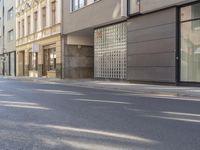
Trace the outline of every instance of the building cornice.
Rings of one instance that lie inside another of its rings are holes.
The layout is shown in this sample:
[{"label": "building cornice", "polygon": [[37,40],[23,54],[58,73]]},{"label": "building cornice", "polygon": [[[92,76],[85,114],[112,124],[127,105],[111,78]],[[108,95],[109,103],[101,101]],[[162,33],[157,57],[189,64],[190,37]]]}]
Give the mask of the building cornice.
[{"label": "building cornice", "polygon": [[16,7],[16,16],[18,17],[24,14],[25,12],[30,10],[36,7],[41,3],[44,1],[47,1],[45,0],[25,0],[25,1]]}]

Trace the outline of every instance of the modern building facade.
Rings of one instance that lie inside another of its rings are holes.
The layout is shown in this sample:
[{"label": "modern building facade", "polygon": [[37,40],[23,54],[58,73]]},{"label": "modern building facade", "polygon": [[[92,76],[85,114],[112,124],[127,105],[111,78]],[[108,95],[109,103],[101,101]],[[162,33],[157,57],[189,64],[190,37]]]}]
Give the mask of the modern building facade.
[{"label": "modern building facade", "polygon": [[17,61],[17,75],[21,76],[40,77],[61,78],[62,72],[62,66],[61,35],[61,0],[18,0],[16,6],[17,13],[16,18],[16,39],[17,37],[16,43],[17,57],[16,55]]},{"label": "modern building facade", "polygon": [[0,74],[2,75],[11,76],[15,76],[16,74],[16,49],[15,44],[16,46],[15,35],[16,30],[15,25],[15,2],[17,1],[13,0],[1,0],[0,3]]},{"label": "modern building facade", "polygon": [[200,68],[199,58],[200,40],[199,20],[200,18],[200,5],[198,0],[117,0],[113,1],[101,0],[92,1],[78,0],[68,0],[63,2],[63,8],[62,15],[63,23],[62,28],[64,36],[64,54],[63,59],[64,77],[89,77],[109,79],[120,79],[132,81],[147,82],[163,82],[170,83],[193,82],[200,82],[200,76],[199,72]]},{"label": "modern building facade", "polygon": [[[121,3],[124,1],[118,0],[113,1],[103,0],[91,0],[87,1],[77,0],[68,0],[63,2],[63,24],[62,28],[64,40],[64,75],[62,75],[66,78],[89,78],[94,77],[111,78],[112,76],[118,78],[124,78],[126,70],[126,37],[126,27],[127,27],[126,23],[127,9],[127,3]],[[117,73],[117,69],[118,65],[122,65],[119,67],[123,73]],[[122,35],[124,39],[117,39],[118,34]],[[108,35],[111,41],[104,40],[103,37],[106,39]],[[104,47],[105,55],[101,51],[103,46]],[[112,64],[113,71],[109,70]],[[112,24],[114,25],[109,27],[106,26]],[[114,49],[110,50],[111,46]],[[106,28],[100,28],[104,26]],[[121,59],[121,62],[117,60]],[[113,51],[113,53],[110,52]]]},{"label": "modern building facade", "polygon": [[141,0],[140,5],[140,15],[137,16],[133,16],[127,21],[128,25],[128,47],[127,51],[128,55],[128,75],[126,79],[136,81],[142,81],[159,82],[176,83],[191,82],[195,83],[200,81],[199,79],[200,75],[198,69],[199,71],[199,61],[198,52],[200,44],[200,29],[199,31],[200,6],[199,1],[191,0],[172,0],[168,1],[162,0]]}]

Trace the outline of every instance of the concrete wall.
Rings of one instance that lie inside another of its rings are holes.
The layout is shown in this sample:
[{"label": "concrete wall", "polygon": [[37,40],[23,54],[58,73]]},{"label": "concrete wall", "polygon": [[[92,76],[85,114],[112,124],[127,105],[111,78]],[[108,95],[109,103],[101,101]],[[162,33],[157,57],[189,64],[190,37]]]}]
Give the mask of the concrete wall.
[{"label": "concrete wall", "polygon": [[[16,28],[15,21],[16,7],[15,9],[16,3],[15,5],[16,0],[4,0],[5,12],[4,20],[5,30],[5,53],[7,53],[6,63],[5,64],[5,75],[10,75],[14,76],[15,74],[15,58],[12,56],[11,58],[11,54],[14,54],[16,50]],[[8,11],[12,8],[13,10],[13,17],[9,19],[8,18]],[[12,29],[13,31],[13,40],[10,41],[9,38],[8,34]]]},{"label": "concrete wall", "polygon": [[94,70],[93,68],[94,64],[94,50],[93,46],[86,46],[80,45],[82,46],[74,45],[65,45],[65,51],[64,58],[65,62],[64,67],[65,65],[64,72],[64,78],[93,78]]},{"label": "concrete wall", "polygon": [[[5,60],[5,69],[4,67],[5,71],[5,75],[15,75],[15,59],[11,54],[15,53],[16,49],[15,47],[16,43],[15,32],[15,4],[16,0],[1,0],[0,3],[0,55],[4,53],[6,55],[4,55],[6,59]],[[8,32],[10,31],[13,30],[13,40],[10,41],[8,38]],[[9,19],[8,18],[8,9],[9,11],[12,7],[13,9],[13,17]],[[1,63],[0,68],[0,74],[3,74],[2,69],[3,71],[3,64],[4,63],[0,62]],[[3,25],[5,27],[4,34],[3,31]],[[4,17],[3,14],[3,5],[4,7]],[[4,51],[3,48],[3,46],[4,47]],[[3,45],[4,43],[4,46]]]},{"label": "concrete wall", "polygon": [[[3,15],[3,1],[1,0],[0,3],[0,56],[3,52],[2,48],[3,42],[3,18],[4,20]],[[0,59],[0,61],[1,61],[1,60]],[[2,65],[1,66],[2,68]],[[1,69],[0,68],[0,70],[1,70]]]},{"label": "concrete wall", "polygon": [[112,23],[116,21],[119,21],[124,19],[125,18],[121,17],[121,0],[101,0],[87,6],[76,11],[72,12],[70,12],[70,0],[64,0],[63,3],[63,33],[65,34],[77,31],[88,28],[93,28],[98,27],[103,25]]},{"label": "concrete wall", "polygon": [[3,73],[3,64],[1,60],[2,60],[2,56],[3,50],[2,51],[3,37],[2,39],[3,33],[2,35],[3,31],[3,26],[2,21],[3,23],[3,9],[2,0],[0,2],[0,75],[4,74]]},{"label": "concrete wall", "polygon": [[[16,47],[16,39],[15,35],[16,31],[15,20],[16,22],[15,17],[16,11],[15,7],[16,3],[15,5],[16,0],[4,0],[5,10],[5,21],[4,19],[5,26],[5,50],[6,48],[5,52],[11,52],[16,50],[15,45]],[[14,32],[13,36],[14,36],[12,41],[9,41],[8,38],[8,32],[11,30],[15,31]],[[12,7],[13,9],[13,16],[9,21],[8,16],[8,12]]]},{"label": "concrete wall", "polygon": [[156,10],[161,9],[168,7],[174,6],[176,5],[180,5],[191,2],[197,1],[199,0],[141,0],[141,13],[143,13]]},{"label": "concrete wall", "polygon": [[176,8],[165,10],[137,17],[129,20],[128,23],[128,74],[127,76],[128,80],[144,81],[167,82],[175,82],[175,62],[176,40]]}]

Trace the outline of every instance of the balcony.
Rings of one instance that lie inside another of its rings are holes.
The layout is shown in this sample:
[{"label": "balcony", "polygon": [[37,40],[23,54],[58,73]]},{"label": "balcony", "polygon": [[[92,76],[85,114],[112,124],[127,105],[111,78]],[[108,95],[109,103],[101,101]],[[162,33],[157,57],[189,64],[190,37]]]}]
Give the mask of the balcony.
[{"label": "balcony", "polygon": [[29,43],[34,42],[34,41],[49,37],[57,34],[61,33],[61,25],[60,23],[55,25],[54,25],[48,28],[43,29],[40,31],[30,34],[30,35],[19,38],[16,41],[16,46],[18,46]]}]

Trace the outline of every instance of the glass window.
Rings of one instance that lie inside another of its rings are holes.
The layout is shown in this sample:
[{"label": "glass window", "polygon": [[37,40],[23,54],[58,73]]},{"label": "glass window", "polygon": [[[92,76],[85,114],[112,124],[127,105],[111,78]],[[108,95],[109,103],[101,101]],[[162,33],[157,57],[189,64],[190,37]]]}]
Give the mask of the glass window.
[{"label": "glass window", "polygon": [[[199,4],[196,4],[194,5],[182,8],[181,11],[181,18],[182,22],[181,23],[181,81],[194,82],[200,82],[200,9]],[[184,16],[183,14],[184,11]],[[199,16],[199,20],[198,18]]]},{"label": "glass window", "polygon": [[21,36],[21,26],[20,28],[21,24],[19,20],[18,25],[18,38],[22,37]]},{"label": "glass window", "polygon": [[31,31],[31,17],[29,15],[27,18],[27,34],[29,35]]},{"label": "glass window", "polygon": [[51,16],[52,20],[52,25],[55,25],[56,23],[56,1],[55,1],[51,3],[51,7],[52,11],[51,9],[52,13],[52,18]]},{"label": "glass window", "polygon": [[24,36],[25,32],[25,23],[24,25],[25,22],[23,18],[22,23],[22,38]]},{"label": "glass window", "polygon": [[48,58],[49,62],[49,66],[48,70],[55,70],[56,68],[56,49],[55,48],[51,48],[50,50],[49,48],[48,54],[49,60]]},{"label": "glass window", "polygon": [[8,30],[8,41],[10,41],[14,40],[14,30],[10,30],[9,32]]},{"label": "glass window", "polygon": [[85,0],[79,0],[79,6],[80,8],[85,6]]},{"label": "glass window", "polygon": [[13,10],[13,6],[12,8],[8,10],[8,17],[7,15],[8,19],[7,17],[8,20],[12,19],[14,15]]},{"label": "glass window", "polygon": [[185,21],[189,20],[196,19],[200,18],[200,3],[194,5],[188,6],[181,8],[181,21]]},{"label": "glass window", "polygon": [[135,14],[140,12],[140,0],[130,0],[128,1],[129,3],[129,7],[128,5],[129,9],[129,14]]},{"label": "glass window", "polygon": [[72,6],[74,12],[76,10],[79,9],[79,0],[72,0]]},{"label": "glass window", "polygon": [[71,7],[72,7],[72,11],[75,11],[85,6],[93,3],[99,0],[72,0]]},{"label": "glass window", "polygon": [[45,28],[46,26],[46,7],[43,7],[42,10],[42,27]]},{"label": "glass window", "polygon": [[38,53],[34,52],[30,52],[29,55],[29,70],[37,70],[38,68]]},{"label": "glass window", "polygon": [[38,12],[35,12],[34,15],[34,32],[36,32],[38,28]]}]

